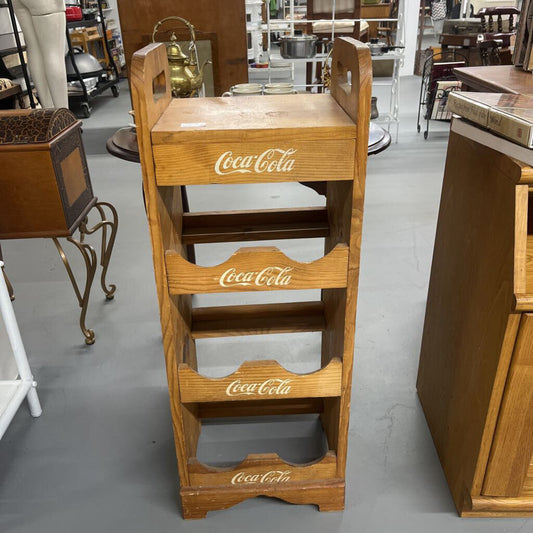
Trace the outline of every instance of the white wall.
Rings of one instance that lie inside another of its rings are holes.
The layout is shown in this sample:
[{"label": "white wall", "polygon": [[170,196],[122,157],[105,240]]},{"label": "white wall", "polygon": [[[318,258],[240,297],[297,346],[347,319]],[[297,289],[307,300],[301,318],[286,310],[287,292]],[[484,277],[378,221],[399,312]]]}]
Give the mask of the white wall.
[{"label": "white wall", "polygon": [[420,4],[419,0],[402,0],[405,24],[405,57],[404,64],[400,71],[400,75],[412,75],[414,71],[416,47],[417,47],[417,40],[419,16],[419,8]]}]

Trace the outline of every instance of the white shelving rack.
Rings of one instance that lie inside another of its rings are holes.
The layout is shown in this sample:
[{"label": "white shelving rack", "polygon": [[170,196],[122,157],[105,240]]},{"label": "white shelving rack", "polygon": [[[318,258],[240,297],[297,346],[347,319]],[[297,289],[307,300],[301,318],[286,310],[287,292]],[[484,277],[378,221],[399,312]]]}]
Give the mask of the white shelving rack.
[{"label": "white shelving rack", "polygon": [[0,439],[1,439],[23,401],[27,397],[31,415],[38,418],[42,412],[36,389],[36,384],[32,376],[11,301],[9,296],[2,269],[4,263],[0,261]]},{"label": "white shelving rack", "polygon": [[124,68],[126,64],[121,32],[119,15],[116,3],[116,0],[107,0],[108,7],[102,9],[106,20],[106,28],[111,31],[113,40],[115,46],[111,47],[116,56],[115,61],[118,59],[117,65],[120,69]]},{"label": "white shelving rack", "polygon": [[[264,53],[268,61],[268,66],[260,69],[254,68],[249,68],[250,79],[258,76],[267,77],[266,82],[287,81],[295,82],[295,68],[310,62],[324,64],[327,54],[321,53],[310,59],[285,59],[280,56],[279,52],[272,49],[271,34],[279,32],[294,35],[295,26],[309,23],[324,22],[331,24],[331,41],[335,36],[335,22],[336,0],[332,1],[332,15],[330,19],[317,19],[310,20],[297,18],[296,13],[302,9],[302,2],[298,0],[283,0],[282,9],[286,18],[280,19],[270,19],[269,0],[265,0],[266,21],[256,19],[250,21],[250,29],[254,29],[257,35],[259,30],[267,35],[267,49]],[[392,71],[390,76],[375,78],[374,87],[385,86],[390,88],[389,94],[388,111],[380,111],[380,117],[374,121],[386,126],[389,133],[394,124],[396,130],[395,140],[398,141],[399,123],[399,111],[400,69],[404,61],[404,49],[398,49],[379,56],[371,56],[374,62],[392,61]],[[405,46],[404,9],[405,0],[400,0],[397,17],[393,18],[351,19],[342,18],[342,22],[359,22],[363,20],[370,22],[387,22],[396,23],[395,39],[393,45],[398,46]],[[321,86],[321,84],[295,84],[295,88],[299,90]],[[261,10],[256,10],[256,16]]]},{"label": "white shelving rack", "polygon": [[[373,81],[373,87],[385,86],[390,88],[388,111],[384,112],[380,111],[379,117],[373,121],[379,124],[385,125],[389,133],[391,133],[391,128],[394,124],[396,130],[394,139],[397,143],[399,132],[399,106],[400,84],[400,68],[403,66],[405,55],[403,47],[402,49],[394,50],[379,56],[372,56],[373,62],[388,61],[392,61],[392,72],[390,77],[375,77]],[[406,0],[400,0],[398,11],[398,17],[395,19],[385,19],[397,22],[394,44],[396,46],[405,46],[404,4]]]}]

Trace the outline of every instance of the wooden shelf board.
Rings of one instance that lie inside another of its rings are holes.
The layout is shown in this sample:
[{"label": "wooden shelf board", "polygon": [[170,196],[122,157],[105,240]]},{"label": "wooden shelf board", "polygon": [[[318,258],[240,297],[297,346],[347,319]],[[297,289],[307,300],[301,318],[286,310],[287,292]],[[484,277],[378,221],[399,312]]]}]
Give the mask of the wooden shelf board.
[{"label": "wooden shelf board", "polygon": [[184,213],[182,235],[184,244],[190,244],[268,240],[303,238],[325,237],[329,236],[329,225],[326,207],[319,208],[289,209],[277,209],[258,211],[238,211],[199,213]]},{"label": "wooden shelf board", "polygon": [[[220,378],[209,378],[202,375],[185,363],[178,364],[178,377],[180,385],[180,398],[183,403],[198,403],[248,401],[273,400],[295,398],[310,398],[341,397],[342,363],[339,357],[335,357],[325,366],[317,371],[305,374],[297,374],[289,371],[273,360],[245,361],[233,374]],[[249,384],[243,389],[238,383],[244,383]]]},{"label": "wooden shelf board", "polygon": [[258,400],[253,402],[246,401],[228,402],[220,402],[202,403],[198,404],[198,418],[204,419],[238,417],[275,416],[284,415],[309,414],[322,413],[324,410],[324,400],[321,398],[307,398],[303,399]]},{"label": "wooden shelf board", "polygon": [[248,96],[236,98],[173,99],[152,129],[152,145],[180,145],[185,142],[209,143],[218,141],[224,143],[254,141],[265,143],[272,139],[279,141],[281,136],[286,140],[304,139],[326,141],[345,139],[356,139],[356,125],[329,94],[300,94],[298,95],[279,95],[274,98],[267,99],[262,96]]},{"label": "wooden shelf board", "polygon": [[0,90],[0,100],[13,96],[22,92],[21,89],[20,85],[14,85],[14,86],[4,90]]},{"label": "wooden shelf board", "polygon": [[298,303],[210,307],[193,309],[192,316],[192,335],[194,339],[231,336],[299,332],[324,331],[326,326],[324,315],[323,302],[300,302]]}]

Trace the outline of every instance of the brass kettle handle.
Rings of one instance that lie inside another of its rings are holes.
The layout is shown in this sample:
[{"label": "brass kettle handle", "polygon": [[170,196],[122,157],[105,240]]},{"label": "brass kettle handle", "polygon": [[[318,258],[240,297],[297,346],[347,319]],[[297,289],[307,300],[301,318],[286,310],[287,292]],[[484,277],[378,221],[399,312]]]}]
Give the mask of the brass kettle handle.
[{"label": "brass kettle handle", "polygon": [[176,16],[169,16],[159,21],[154,27],[152,35],[152,42],[156,43],[155,36],[159,29],[161,25],[167,21],[172,20],[176,20],[180,21],[187,26],[190,32],[191,40],[193,42],[195,42],[195,35],[194,26],[188,21],[180,17]]},{"label": "brass kettle handle", "polygon": [[333,42],[332,42],[328,53],[325,59],[323,68],[322,73],[321,80],[323,84],[325,89],[331,89],[331,68],[328,62],[332,56],[333,48]]}]

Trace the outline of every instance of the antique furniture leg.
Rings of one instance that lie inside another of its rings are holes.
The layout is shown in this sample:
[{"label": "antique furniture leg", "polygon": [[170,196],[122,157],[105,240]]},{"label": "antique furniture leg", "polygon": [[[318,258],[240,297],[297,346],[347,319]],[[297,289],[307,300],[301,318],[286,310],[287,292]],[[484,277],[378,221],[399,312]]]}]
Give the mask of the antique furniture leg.
[{"label": "antique furniture leg", "polygon": [[[85,242],[85,237],[92,234],[101,229],[102,236],[101,241],[100,263],[102,270],[100,281],[107,300],[113,300],[117,285],[111,284],[107,285],[106,276],[116,236],[118,225],[118,217],[117,212],[113,205],[107,202],[97,202],[94,207],[98,212],[101,220],[91,227],[87,227],[88,218],[83,219],[78,229],[80,234],[79,240],[71,236],[66,239],[75,245],[82,254],[86,267],[86,281],[84,290],[82,294],[63,249],[57,238],[53,239],[64,264],[82,310],[80,316],[80,327],[85,336],[85,344],[92,345],[95,341],[94,331],[86,327],[85,320],[92,285],[98,264],[98,260],[96,252],[92,246]],[[111,220],[107,219],[106,208],[111,212]]]},{"label": "antique furniture leg", "polygon": [[68,237],[67,240],[75,245],[82,255],[85,262],[86,270],[86,278],[85,287],[82,295],[65,253],[58,239],[54,237],[53,240],[59,253],[65,267],[78,300],[80,306],[82,310],[80,316],[80,327],[85,337],[85,342],[88,346],[94,344],[95,340],[94,331],[86,327],[85,323],[85,319],[89,300],[90,292],[97,266],[97,256],[94,248],[90,245],[72,237]]},{"label": "antique furniture leg", "polygon": [[[106,282],[106,275],[114,245],[116,234],[118,227],[118,215],[116,210],[113,205],[107,202],[97,202],[94,207],[100,213],[101,221],[91,228],[87,228],[86,220],[81,223],[80,228],[80,242],[84,242],[85,235],[91,235],[101,228],[102,232],[100,259],[100,264],[102,267],[101,280],[101,286],[108,300],[113,299],[116,289],[116,285],[110,284],[108,289]],[[104,207],[108,208],[112,216],[112,221],[107,219]],[[109,240],[107,237],[107,227],[109,226],[110,231]]]}]

